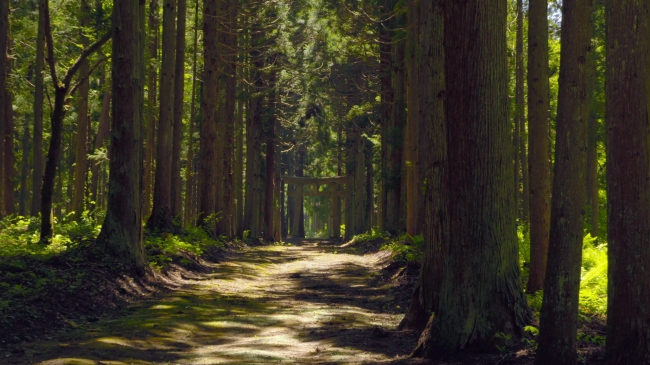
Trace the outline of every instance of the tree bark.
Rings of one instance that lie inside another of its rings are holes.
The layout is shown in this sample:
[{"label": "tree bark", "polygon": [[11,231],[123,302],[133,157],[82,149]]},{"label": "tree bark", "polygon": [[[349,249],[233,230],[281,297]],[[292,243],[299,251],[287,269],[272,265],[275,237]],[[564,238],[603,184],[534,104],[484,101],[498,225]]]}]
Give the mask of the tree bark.
[{"label": "tree bark", "polygon": [[[15,206],[15,201],[14,197],[15,187],[14,181],[16,177],[15,165],[14,142],[14,122],[13,99],[13,94],[10,87],[6,87],[5,104],[4,153],[4,209],[5,216],[11,215],[16,213]],[[11,57],[7,61],[7,75],[11,74],[12,66]],[[11,42],[8,43],[8,58],[11,53]]]},{"label": "tree bark", "polygon": [[113,10],[113,27],[115,34],[112,53],[113,57],[112,68],[112,92],[114,99],[112,106],[112,116],[109,187],[107,197],[107,212],[97,242],[103,251],[122,262],[125,271],[140,274],[144,273],[146,264],[142,235],[142,205],[141,201],[142,181],[142,132],[145,76],[144,75],[144,3],[130,0],[115,0]]},{"label": "tree bark", "polygon": [[205,0],[204,5],[203,32],[204,66],[203,87],[201,109],[200,158],[199,185],[198,187],[199,199],[198,225],[211,232],[213,231],[212,222],[208,222],[207,218],[216,213],[216,192],[215,187],[217,182],[216,177],[216,140],[217,136],[216,115],[217,88],[218,78],[217,66],[219,61],[218,46],[217,14],[218,10],[218,0]]},{"label": "tree bark", "polygon": [[632,0],[625,2],[606,2],[607,43],[606,92],[607,158],[608,234],[609,259],[606,360],[608,365],[643,364],[650,362],[650,277],[647,273],[650,260],[650,224],[650,184],[650,151],[648,117],[649,113],[649,69],[650,35],[647,1]]},{"label": "tree bark", "polygon": [[186,173],[186,187],[184,219],[184,225],[187,226],[191,225],[193,214],[194,181],[195,177],[194,172],[194,136],[196,87],[197,71],[198,37],[199,11],[199,0],[196,0],[195,8],[193,52],[192,69],[192,88],[190,106],[189,135],[188,138],[187,164]]},{"label": "tree bark", "polygon": [[174,99],[173,130],[171,164],[171,209],[172,217],[178,220],[179,224],[182,222],[182,190],[181,167],[181,148],[183,132],[184,99],[185,79],[185,55],[186,51],[185,40],[186,26],[187,0],[178,0],[177,17],[176,44],[174,90]]},{"label": "tree bark", "polygon": [[263,97],[259,94],[263,91],[264,83],[262,72],[265,63],[260,48],[262,45],[262,35],[259,30],[259,25],[254,25],[251,40],[251,50],[250,55],[252,62],[252,78],[251,82],[254,86],[253,95],[250,100],[250,116],[247,121],[246,133],[247,131],[246,182],[245,213],[244,218],[244,230],[250,230],[250,238],[257,240],[260,236],[260,201],[262,193],[261,162],[262,128],[262,115]]},{"label": "tree bark", "polygon": [[[274,226],[275,206],[275,192],[276,188],[275,173],[275,123],[276,92],[275,88],[277,74],[275,70],[270,72],[269,83],[270,94],[268,98],[268,117],[266,129],[266,147],[265,200],[264,211],[265,223],[264,238],[266,241],[275,242]],[[270,64],[275,67],[273,60]]]},{"label": "tree bark", "polygon": [[437,311],[440,291],[446,265],[448,232],[447,202],[447,128],[445,120],[444,97],[445,92],[443,30],[443,13],[441,0],[422,2],[419,9],[419,26],[421,31],[417,46],[419,55],[416,71],[418,75],[416,92],[420,95],[420,130],[417,142],[420,147],[418,152],[422,177],[426,182],[424,189],[424,210],[425,217],[422,228],[424,237],[424,257],[419,280],[408,311],[399,327],[407,328],[423,329],[427,323],[431,313]]},{"label": "tree bark", "polygon": [[160,109],[156,151],[156,167],[154,185],[152,213],[147,222],[147,229],[151,231],[168,232],[173,232],[173,218],[171,209],[172,203],[172,158],[174,123],[174,90],[175,78],[176,8],[176,0],[164,0],[163,11],[162,54],[160,81]]},{"label": "tree bark", "polygon": [[585,207],[586,201],[586,159],[589,106],[588,77],[591,47],[592,17],[592,0],[565,0],[563,4],[562,25],[561,35],[562,39],[559,82],[558,111],[556,126],[556,142],[548,262],[544,285],[544,295],[541,313],[539,343],[536,360],[537,365],[554,364],[552,365],[575,364],[577,360],[576,342],[578,319],[578,309]]},{"label": "tree bark", "polygon": [[[89,112],[89,102],[88,102],[90,86],[89,77],[90,68],[87,59],[80,65],[79,76],[80,82],[78,90],[77,127],[75,158],[74,179],[73,208],[76,221],[80,220],[84,210],[84,203],[87,168],[87,154],[88,148],[87,143]],[[83,34],[84,29],[90,25],[90,8],[87,0],[81,0],[79,21],[82,30],[80,36],[80,43],[84,48],[88,46],[89,41],[85,34]]]},{"label": "tree bark", "polygon": [[521,169],[522,186],[523,188],[521,196],[521,220],[523,225],[527,225],[529,218],[529,174],[526,147],[526,123],[524,110],[525,106],[524,97],[524,43],[523,39],[524,27],[524,23],[523,0],[517,0],[517,23],[516,46],[516,91],[515,122],[518,126],[519,136],[518,140],[519,142],[517,151],[519,158]]},{"label": "tree bark", "polygon": [[407,15],[408,19],[407,24],[406,54],[407,78],[407,104],[408,108],[406,130],[406,142],[404,148],[406,167],[406,220],[406,233],[413,236],[421,233],[421,226],[419,226],[421,210],[423,206],[420,191],[421,185],[423,181],[419,175],[420,170],[418,148],[422,147],[417,142],[419,134],[420,120],[420,110],[418,88],[418,81],[421,76],[418,71],[418,64],[422,56],[419,52],[418,45],[420,35],[419,20],[420,15],[419,11],[421,3],[413,0],[409,0]]},{"label": "tree bark", "polygon": [[144,195],[143,199],[144,203],[143,213],[143,217],[149,217],[151,213],[151,201],[154,177],[154,159],[156,127],[157,95],[156,89],[157,85],[157,67],[159,36],[159,6],[158,0],[150,0],[148,22],[149,27],[148,60],[149,67],[147,78],[147,99],[146,136],[144,176]]},{"label": "tree bark", "polygon": [[39,0],[39,15],[36,46],[35,77],[34,116],[33,147],[33,166],[32,193],[31,215],[36,217],[41,210],[41,190],[44,167],[43,156],[43,104],[44,94],[43,75],[45,59],[45,32],[44,28],[45,16],[45,9],[48,0]]},{"label": "tree bark", "polygon": [[506,37],[506,3],[499,0],[471,0],[466,2],[449,1],[445,3],[444,31],[446,84],[446,117],[448,124],[449,202],[449,254],[436,314],[421,338],[421,345],[414,354],[430,358],[440,358],[462,349],[494,347],[495,333],[502,332],[516,339],[522,336],[524,327],[532,317],[521,287],[517,250],[514,191],[510,182],[513,175],[511,133],[511,125],[508,119],[508,105]]}]

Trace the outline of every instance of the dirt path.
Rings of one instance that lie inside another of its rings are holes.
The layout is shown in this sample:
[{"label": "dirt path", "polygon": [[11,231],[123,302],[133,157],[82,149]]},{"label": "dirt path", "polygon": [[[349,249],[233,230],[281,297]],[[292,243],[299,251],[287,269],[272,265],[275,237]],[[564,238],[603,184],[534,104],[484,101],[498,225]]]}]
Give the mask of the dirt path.
[{"label": "dirt path", "polygon": [[4,359],[10,363],[31,364],[242,364],[296,363],[301,364],[353,364],[390,362],[412,350],[416,338],[414,333],[393,331],[401,317],[399,308],[394,307],[390,286],[376,279],[380,255],[361,255],[325,241],[306,241],[295,245],[254,247],[233,255],[227,261],[214,265],[212,273],[186,283],[183,287],[155,300],[130,308],[128,314],[119,318],[81,324],[72,332],[45,342],[24,344],[25,353],[19,357],[11,356]]}]

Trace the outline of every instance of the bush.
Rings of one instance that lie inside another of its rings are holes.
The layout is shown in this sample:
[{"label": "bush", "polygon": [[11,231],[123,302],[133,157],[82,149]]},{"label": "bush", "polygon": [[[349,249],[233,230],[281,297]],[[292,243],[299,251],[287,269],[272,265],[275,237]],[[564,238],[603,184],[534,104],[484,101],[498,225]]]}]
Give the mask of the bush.
[{"label": "bush", "polygon": [[408,262],[419,262],[422,256],[424,239],[422,235],[412,236],[406,234],[382,246],[380,250],[385,250],[390,251],[394,261],[403,263]]}]

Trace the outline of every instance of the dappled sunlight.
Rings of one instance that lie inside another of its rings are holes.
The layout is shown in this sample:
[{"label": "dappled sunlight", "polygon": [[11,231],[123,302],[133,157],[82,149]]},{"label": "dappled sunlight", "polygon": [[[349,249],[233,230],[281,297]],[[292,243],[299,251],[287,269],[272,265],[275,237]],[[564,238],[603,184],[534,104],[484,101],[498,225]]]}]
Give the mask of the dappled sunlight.
[{"label": "dappled sunlight", "polygon": [[[45,350],[39,361],[45,364],[71,364],[75,361],[98,361],[105,364],[132,363],[170,363],[189,364],[294,362],[299,363],[351,363],[388,361],[399,355],[407,355],[395,350],[394,342],[413,340],[413,336],[405,336],[393,330],[403,314],[391,307],[390,288],[372,281],[378,274],[376,258],[371,255],[363,256],[336,245],[307,241],[299,245],[255,247],[237,254],[225,262],[213,265],[211,272],[196,280],[187,280],[186,285],[156,300],[134,307],[125,318],[99,321],[91,331],[80,333],[57,348],[57,360]],[[407,342],[404,348],[411,348]]]}]

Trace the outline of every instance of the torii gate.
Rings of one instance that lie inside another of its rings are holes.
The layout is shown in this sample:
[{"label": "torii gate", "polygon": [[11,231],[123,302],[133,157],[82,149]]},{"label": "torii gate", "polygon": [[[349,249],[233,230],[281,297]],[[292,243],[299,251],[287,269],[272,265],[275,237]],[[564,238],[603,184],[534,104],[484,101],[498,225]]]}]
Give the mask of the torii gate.
[{"label": "torii gate", "polygon": [[[332,237],[337,238],[341,236],[340,226],[341,222],[340,207],[338,198],[347,196],[344,186],[348,182],[348,177],[329,177],[321,178],[288,176],[281,176],[282,180],[289,185],[297,185],[294,191],[289,190],[288,196],[293,196],[301,199],[305,196],[331,196],[331,211],[332,233]],[[320,192],[318,188],[322,185],[330,185],[330,191]],[[302,188],[306,185],[315,185],[314,191],[309,191],[305,192]]]}]

